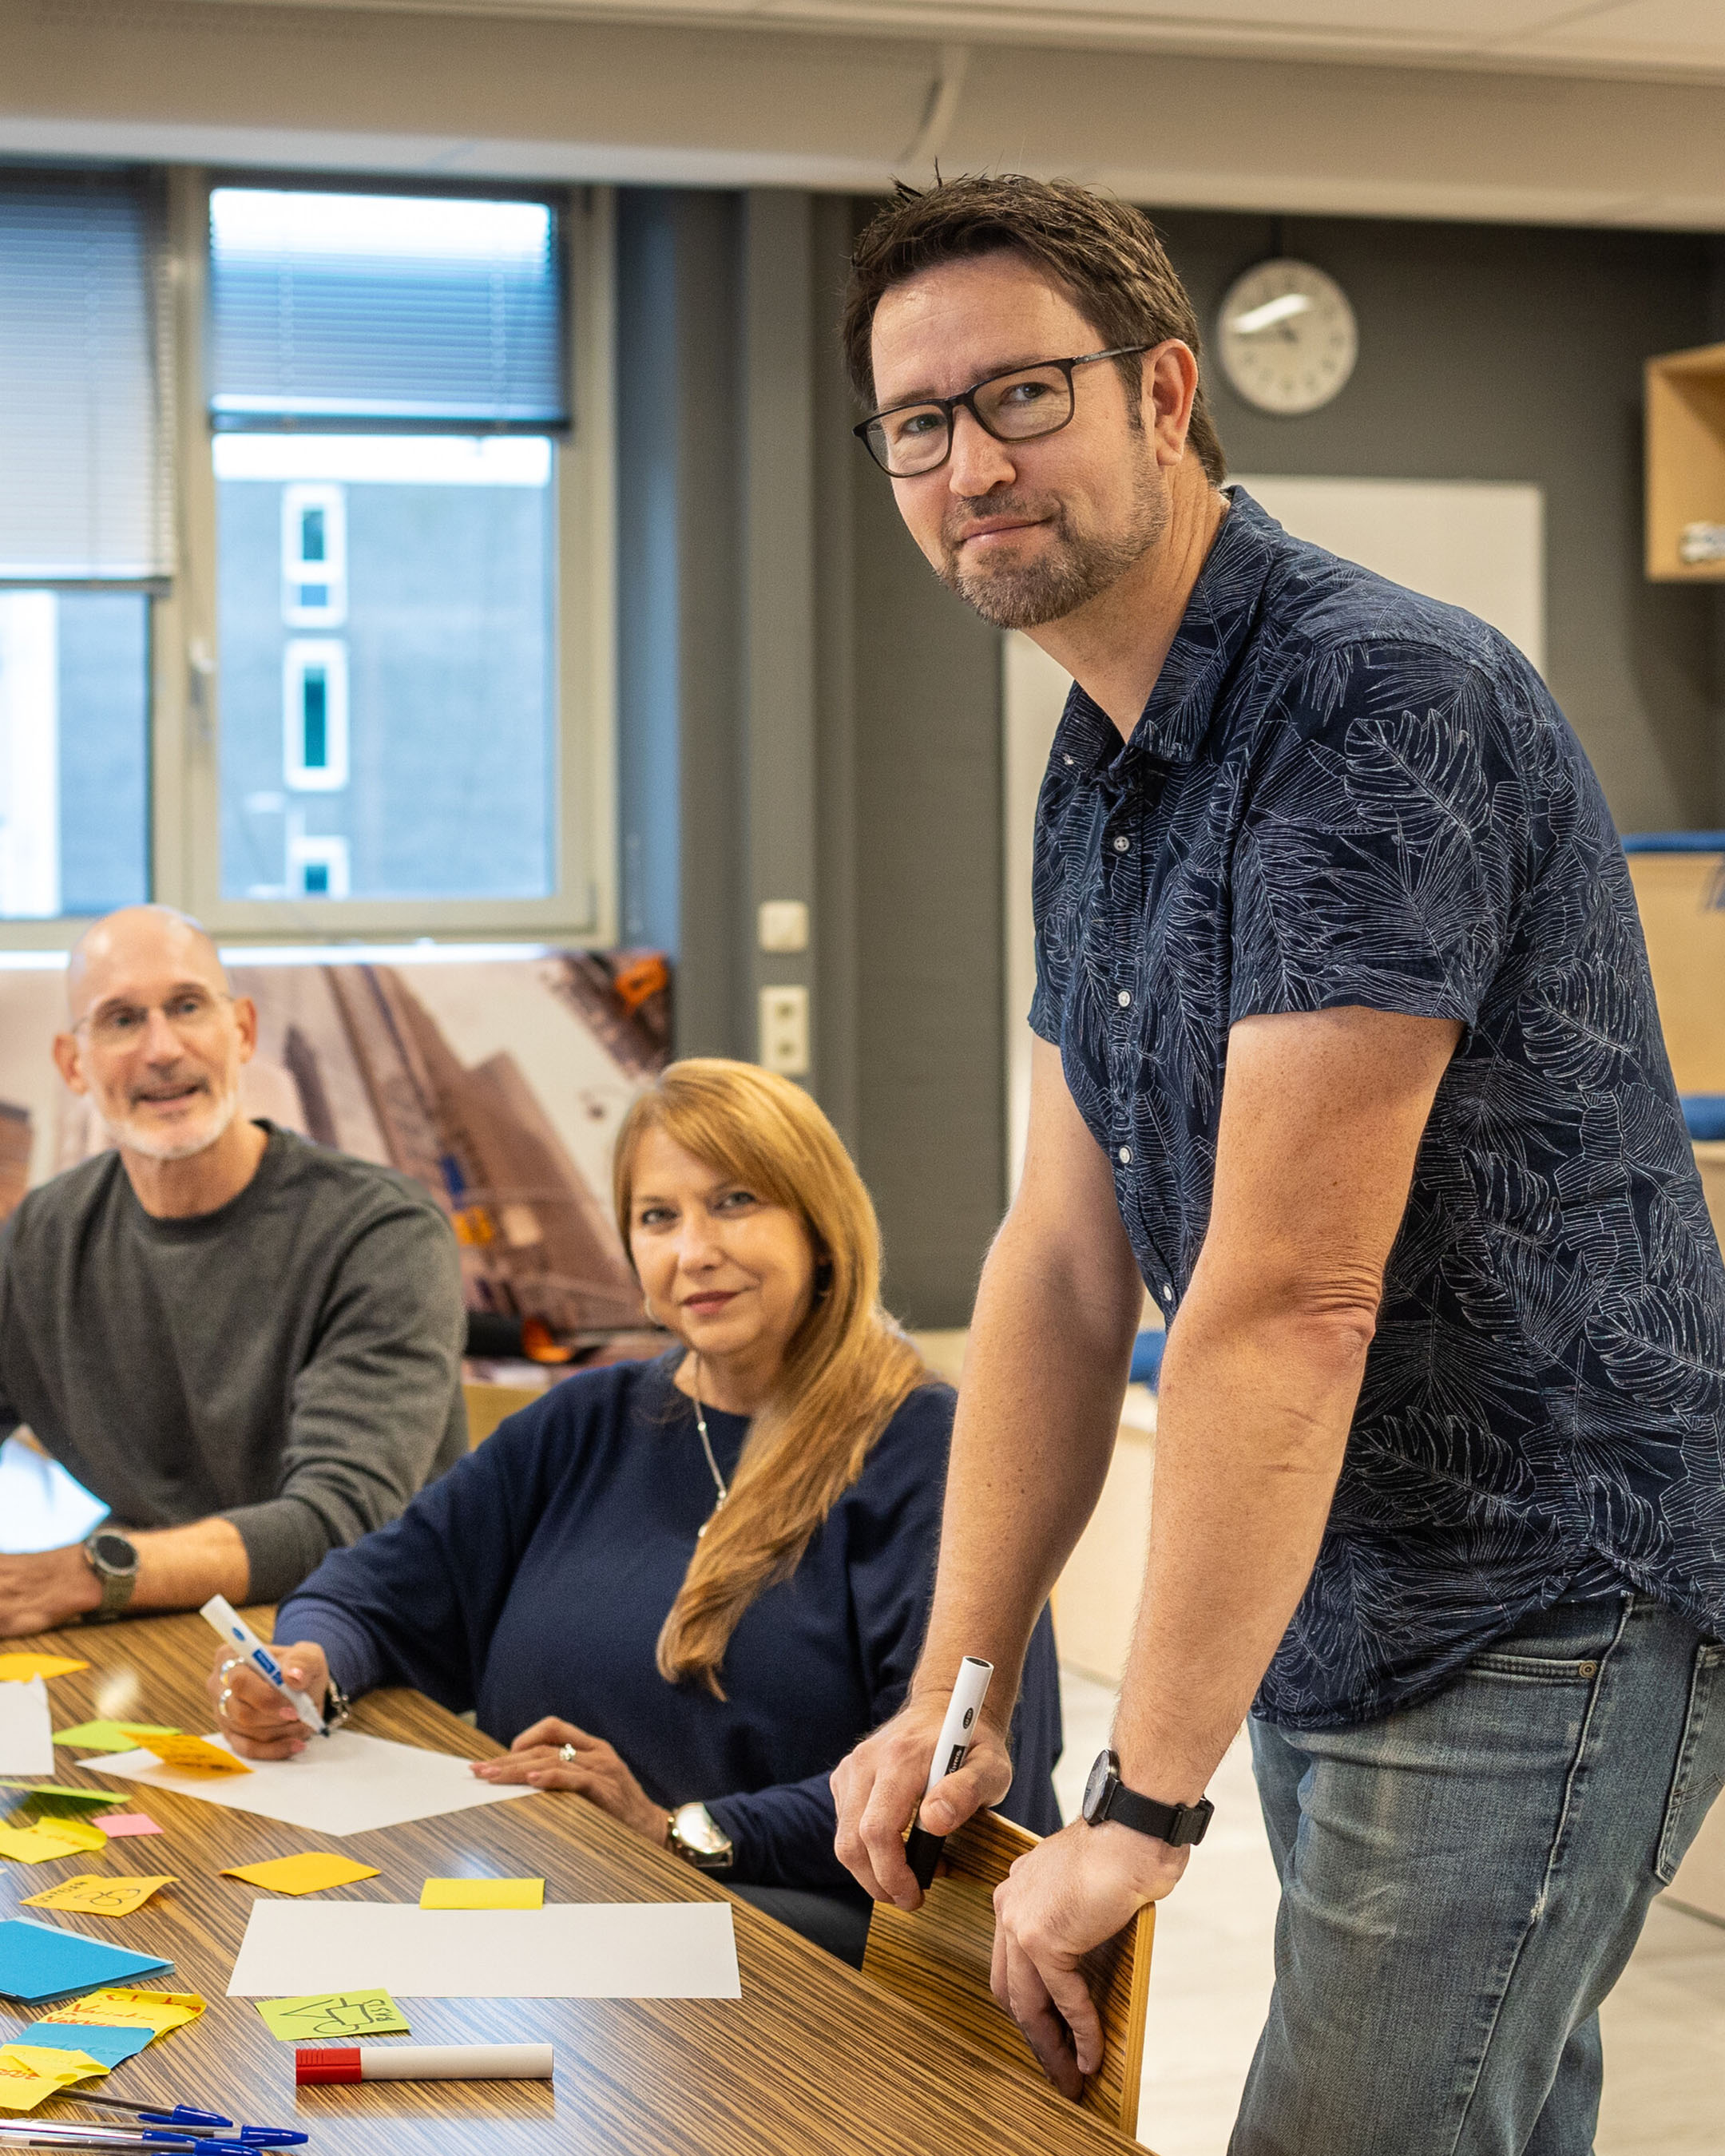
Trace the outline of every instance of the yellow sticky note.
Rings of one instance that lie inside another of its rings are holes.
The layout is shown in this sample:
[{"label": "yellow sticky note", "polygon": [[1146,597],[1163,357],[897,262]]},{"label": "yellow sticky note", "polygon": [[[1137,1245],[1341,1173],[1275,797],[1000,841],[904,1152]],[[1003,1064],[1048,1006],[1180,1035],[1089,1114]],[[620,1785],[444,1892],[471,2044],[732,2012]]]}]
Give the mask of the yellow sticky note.
[{"label": "yellow sticky note", "polygon": [[88,1853],[90,1848],[105,1846],[105,1835],[94,1844],[69,1831],[62,1832],[62,1828],[71,1829],[74,1822],[58,1820],[52,1830],[44,1826],[0,1827],[0,1856],[18,1861],[34,1864]]},{"label": "yellow sticky note", "polygon": [[110,2070],[103,2062],[85,2052],[28,2044],[21,2039],[0,2046],[0,2057],[51,2078],[63,2076],[79,2080],[107,2073]]},{"label": "yellow sticky note", "polygon": [[418,1905],[425,1909],[533,1909],[543,1907],[544,1885],[543,1878],[426,1878]]},{"label": "yellow sticky note", "polygon": [[49,1654],[26,1651],[0,1653],[0,1681],[26,1681],[38,1676],[49,1678],[80,1671],[90,1666],[86,1661]]},{"label": "yellow sticky note", "polygon": [[85,1853],[99,1852],[106,1847],[107,1839],[105,1830],[90,1817],[72,1813],[39,1810],[31,1806],[8,1822],[8,1832],[37,1833],[61,1844],[67,1849]]},{"label": "yellow sticky note", "polygon": [[174,1876],[86,1875],[74,1876],[36,1895],[25,1898],[25,1905],[69,1910],[111,1917],[130,1915],[160,1888],[177,1881]]},{"label": "yellow sticky note", "polygon": [[118,1724],[128,1734],[136,1734],[141,1748],[152,1753],[162,1764],[178,1769],[224,1774],[246,1774],[252,1769],[231,1753],[195,1736],[177,1732],[153,1732],[145,1730],[142,1725]]},{"label": "yellow sticky note", "polygon": [[8,2045],[0,2047],[0,2109],[18,2112],[32,2110],[47,2097],[91,2075],[105,2071],[100,2062],[83,2053],[55,2051],[45,2047]]},{"label": "yellow sticky note", "polygon": [[387,1990],[372,1990],[309,1995],[254,2003],[274,2036],[285,2041],[320,2039],[409,2032],[409,2025]]},{"label": "yellow sticky note", "polygon": [[52,2024],[104,2027],[149,2027],[159,2035],[202,2015],[206,2004],[201,1996],[121,1987],[101,1989],[38,2017]]},{"label": "yellow sticky note", "polygon": [[379,1875],[377,1869],[345,1857],[325,1852],[311,1852],[224,1869],[223,1876],[235,1877],[273,1892],[292,1895],[311,1893]]}]

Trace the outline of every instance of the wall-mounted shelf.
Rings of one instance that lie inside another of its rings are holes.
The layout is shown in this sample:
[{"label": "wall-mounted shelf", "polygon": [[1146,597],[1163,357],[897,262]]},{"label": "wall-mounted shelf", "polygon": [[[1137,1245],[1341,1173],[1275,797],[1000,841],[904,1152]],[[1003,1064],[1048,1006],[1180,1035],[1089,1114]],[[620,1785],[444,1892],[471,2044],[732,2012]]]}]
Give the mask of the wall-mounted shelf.
[{"label": "wall-mounted shelf", "polygon": [[[1646,575],[1651,581],[1725,582],[1725,343],[1658,357],[1646,362],[1645,449]],[[1711,558],[1687,558],[1704,526],[1717,527],[1717,551]]]}]

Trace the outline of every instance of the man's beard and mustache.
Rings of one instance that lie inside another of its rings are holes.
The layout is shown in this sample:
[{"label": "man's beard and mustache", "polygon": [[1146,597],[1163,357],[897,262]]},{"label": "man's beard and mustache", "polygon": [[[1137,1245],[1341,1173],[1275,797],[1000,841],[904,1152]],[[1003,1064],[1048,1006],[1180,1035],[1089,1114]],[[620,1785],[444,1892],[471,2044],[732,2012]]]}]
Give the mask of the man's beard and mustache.
[{"label": "man's beard and mustache", "polygon": [[109,1114],[105,1104],[100,1118],[111,1139],[125,1148],[162,1163],[193,1158],[217,1142],[234,1121],[239,1107],[238,1079],[225,1082],[208,1077],[201,1082],[212,1109],[196,1132],[172,1136],[141,1124],[136,1111],[140,1104],[136,1097],[126,1101],[124,1115]]},{"label": "man's beard and mustache", "polygon": [[[1055,496],[1039,498],[1008,493],[954,502],[946,514],[941,579],[987,621],[1004,629],[1031,629],[1069,616],[1111,588],[1156,545],[1166,527],[1168,514],[1165,494],[1152,472],[1141,474],[1127,528],[1111,539],[1076,536],[1070,529],[1064,505]],[[963,528],[976,518],[1019,516],[1040,520],[1056,541],[1034,562],[970,574],[960,567]]]}]

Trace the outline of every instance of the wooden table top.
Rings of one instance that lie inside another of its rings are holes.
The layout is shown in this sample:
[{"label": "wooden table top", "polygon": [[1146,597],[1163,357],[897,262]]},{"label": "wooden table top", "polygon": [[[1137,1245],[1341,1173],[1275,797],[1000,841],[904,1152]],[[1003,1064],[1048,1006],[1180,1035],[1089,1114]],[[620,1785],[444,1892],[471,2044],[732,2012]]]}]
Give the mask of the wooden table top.
[{"label": "wooden table top", "polygon": [[[1137,2147],[1042,2086],[931,2030],[925,2018],[570,1793],[549,1793],[365,1834],[333,1838],[90,1772],[98,1757],[59,1751],[57,1779],[135,1797],[166,1832],[58,1863],[0,1865],[0,1917],[20,1914],[173,1960],[174,1969],[138,1982],[202,1994],[208,2010],[91,2086],[140,2101],[184,2102],[248,2121],[297,2125],[312,2136],[308,2156],[416,2156],[420,2149],[503,2156],[552,2146],[631,2156],[779,2156],[839,2150],[921,2156],[928,2152],[1121,2152]],[[380,1876],[335,1890],[340,1897],[414,1903],[426,1876],[544,1876],[547,1902],[733,1900],[741,2000],[414,2000],[403,2007],[415,2041],[553,2041],[557,2073],[549,2082],[388,2083],[295,2090],[292,2044],[273,2038],[252,2002],[225,1994],[256,1889],[219,1870],[321,1845],[377,1866]],[[99,1681],[131,1670],[141,1681],[127,1717],[207,1732],[213,1717],[203,1684],[214,1651],[208,1625],[189,1614],[76,1629],[7,1644],[87,1659],[90,1669],[48,1681],[56,1727],[95,1717]],[[355,1712],[354,1727],[459,1756],[482,1757],[501,1748],[420,1695],[399,1689],[372,1695]],[[179,1881],[124,1920],[18,1908],[22,1899],[80,1871],[177,1873]],[[0,1999],[0,2038],[49,2010]],[[95,2119],[95,2112],[52,2099],[31,2118]],[[254,1626],[268,1637],[267,1613],[253,1613]]]}]

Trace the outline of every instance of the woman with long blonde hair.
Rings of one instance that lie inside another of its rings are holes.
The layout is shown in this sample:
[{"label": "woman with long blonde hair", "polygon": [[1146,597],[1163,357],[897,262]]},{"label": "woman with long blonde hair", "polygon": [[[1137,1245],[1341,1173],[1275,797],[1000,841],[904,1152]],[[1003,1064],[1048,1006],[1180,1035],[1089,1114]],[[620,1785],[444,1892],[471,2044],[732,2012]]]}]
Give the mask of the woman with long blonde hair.
[{"label": "woman with long blonde hair", "polygon": [[[636,1100],[614,1156],[616,1217],[651,1314],[677,1341],[659,1360],[578,1373],[506,1424],[387,1528],[334,1555],[282,1606],[276,1627],[291,1681],[338,1702],[382,1683],[408,1683],[460,1710],[511,1749],[474,1768],[482,1778],[574,1792],[850,1958],[860,1961],[869,1904],[834,1856],[830,1768],[903,1700],[927,1621],[954,1399],[880,1304],[879,1229],[865,1188],[828,1119],[803,1090],[752,1065],[704,1058],[675,1064]],[[1060,1825],[1050,1777],[1060,1743],[1053,1637],[1045,1611],[1026,1660],[1014,1736],[1019,1775],[1002,1810],[1040,1832]],[[212,1677],[225,1727],[248,1756],[285,1757],[305,1738],[262,1681],[229,1667]]]}]

